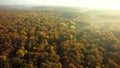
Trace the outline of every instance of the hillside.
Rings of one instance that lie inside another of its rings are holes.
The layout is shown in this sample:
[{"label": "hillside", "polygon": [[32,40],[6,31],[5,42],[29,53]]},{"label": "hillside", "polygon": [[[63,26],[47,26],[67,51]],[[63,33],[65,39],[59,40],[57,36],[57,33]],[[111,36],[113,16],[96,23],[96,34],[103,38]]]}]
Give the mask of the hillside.
[{"label": "hillside", "polygon": [[[102,29],[98,28],[92,19],[91,15],[87,12],[85,13],[81,12],[77,12],[77,10],[78,9],[69,8],[65,8],[61,7],[56,9],[56,7],[51,7],[51,9],[49,8],[39,9],[39,7],[34,8],[25,9],[4,9],[0,10],[0,68],[120,68],[120,35],[119,37],[120,30],[117,28],[113,29],[105,28]],[[106,16],[101,16],[102,19]],[[111,17],[115,17],[112,14]],[[99,21],[96,23],[99,24]]]}]

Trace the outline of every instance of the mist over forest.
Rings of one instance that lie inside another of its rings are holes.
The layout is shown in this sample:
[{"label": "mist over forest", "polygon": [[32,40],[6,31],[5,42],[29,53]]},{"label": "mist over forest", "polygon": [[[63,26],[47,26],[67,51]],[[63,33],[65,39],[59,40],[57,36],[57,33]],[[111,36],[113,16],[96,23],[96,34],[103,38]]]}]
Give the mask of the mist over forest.
[{"label": "mist over forest", "polygon": [[83,7],[79,8],[77,7],[72,7],[50,6],[32,6],[26,5],[22,6],[16,5],[12,5],[14,6],[0,6],[0,68],[120,68],[120,28],[119,30],[120,24],[120,10],[100,9],[92,9]]}]

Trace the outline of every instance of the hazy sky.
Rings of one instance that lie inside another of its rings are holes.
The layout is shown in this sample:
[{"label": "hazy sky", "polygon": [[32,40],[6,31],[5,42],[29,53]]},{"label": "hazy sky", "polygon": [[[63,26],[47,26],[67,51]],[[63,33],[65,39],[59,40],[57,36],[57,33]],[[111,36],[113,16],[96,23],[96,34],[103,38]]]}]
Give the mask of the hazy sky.
[{"label": "hazy sky", "polygon": [[48,5],[63,6],[68,6],[83,7],[96,8],[100,8],[115,9],[120,9],[120,0],[0,0],[0,5],[19,5],[23,4],[36,5]]}]

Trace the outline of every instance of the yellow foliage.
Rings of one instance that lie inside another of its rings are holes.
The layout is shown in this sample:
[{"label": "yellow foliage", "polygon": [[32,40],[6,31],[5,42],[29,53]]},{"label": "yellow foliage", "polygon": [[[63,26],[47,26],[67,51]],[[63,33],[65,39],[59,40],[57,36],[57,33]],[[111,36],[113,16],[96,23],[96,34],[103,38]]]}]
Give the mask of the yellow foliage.
[{"label": "yellow foliage", "polygon": [[49,39],[49,36],[45,36],[44,38]]},{"label": "yellow foliage", "polygon": [[27,52],[27,50],[23,49],[19,49],[18,52],[15,53],[20,57],[24,57],[24,56]]},{"label": "yellow foliage", "polygon": [[39,21],[42,19],[38,18],[36,19]]},{"label": "yellow foliage", "polygon": [[25,49],[25,47],[23,46],[19,47],[22,49]]},{"label": "yellow foliage", "polygon": [[61,23],[61,27],[62,26],[66,27],[68,25],[65,23]]},{"label": "yellow foliage", "polygon": [[0,60],[4,60],[3,61],[7,60],[7,57],[5,56],[0,56]]},{"label": "yellow foliage", "polygon": [[46,35],[45,34],[45,32],[40,32],[39,34],[42,36]]},{"label": "yellow foliage", "polygon": [[17,53],[20,57],[24,57],[25,53],[24,54],[24,50],[20,49],[20,51],[19,49]]},{"label": "yellow foliage", "polygon": [[101,66],[96,66],[96,68],[101,68]]},{"label": "yellow foliage", "polygon": [[27,50],[25,50],[25,53],[27,53]]},{"label": "yellow foliage", "polygon": [[32,40],[36,38],[33,36],[30,37],[31,41]]},{"label": "yellow foliage", "polygon": [[70,24],[75,25],[77,23],[73,22],[70,22]]},{"label": "yellow foliage", "polygon": [[68,66],[68,68],[78,68],[72,63],[71,62]]},{"label": "yellow foliage", "polygon": [[52,52],[54,49],[54,47],[52,46],[50,46]]},{"label": "yellow foliage", "polygon": [[34,50],[36,50],[36,47],[33,47]]},{"label": "yellow foliage", "polygon": [[70,26],[71,29],[75,29],[75,26]]},{"label": "yellow foliage", "polygon": [[39,48],[40,50],[44,50],[45,46],[42,44],[44,43],[40,44]]},{"label": "yellow foliage", "polygon": [[27,31],[26,33],[23,29],[20,33],[24,35],[27,35]]}]

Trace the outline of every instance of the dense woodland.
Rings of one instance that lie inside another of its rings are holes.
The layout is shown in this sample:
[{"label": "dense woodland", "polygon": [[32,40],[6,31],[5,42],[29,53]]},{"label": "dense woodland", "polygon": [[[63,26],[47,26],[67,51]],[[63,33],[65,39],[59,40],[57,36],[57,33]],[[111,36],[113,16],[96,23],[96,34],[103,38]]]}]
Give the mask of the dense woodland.
[{"label": "dense woodland", "polygon": [[110,30],[106,28],[104,29],[99,29],[94,26],[90,20],[90,16],[86,16],[88,15],[82,13],[64,10],[63,9],[61,10],[57,9],[57,10],[53,9],[45,10],[32,10],[12,9],[3,9],[5,10],[0,10],[0,68],[120,68],[120,30]]}]

